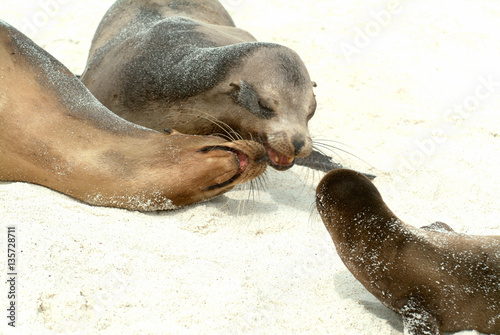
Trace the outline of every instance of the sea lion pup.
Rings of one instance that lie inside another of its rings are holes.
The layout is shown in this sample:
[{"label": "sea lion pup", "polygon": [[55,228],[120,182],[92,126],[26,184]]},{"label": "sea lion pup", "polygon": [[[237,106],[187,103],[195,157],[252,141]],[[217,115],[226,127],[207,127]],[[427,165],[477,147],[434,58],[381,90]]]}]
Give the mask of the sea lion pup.
[{"label": "sea lion pup", "polygon": [[343,262],[357,279],[386,306],[403,316],[405,334],[422,335],[438,334],[463,330],[475,330],[490,334],[500,334],[500,236],[472,236],[453,232],[446,224],[436,223],[424,229],[419,229],[404,223],[395,216],[387,206],[375,186],[364,176],[354,171],[342,169],[332,171],[325,176],[317,187],[316,200],[317,208]]},{"label": "sea lion pup", "polygon": [[294,165],[294,158],[308,156],[312,150],[312,142],[308,129],[308,122],[315,112],[316,104],[312,82],[305,66],[299,56],[289,48],[277,44],[257,42],[251,34],[236,27],[228,13],[218,1],[214,0],[118,0],[106,13],[95,34],[90,51],[86,69],[80,79],[104,105],[125,119],[152,129],[161,130],[167,126],[187,134],[209,135],[233,131],[243,138],[256,140],[266,145],[270,165],[279,170],[285,170]]},{"label": "sea lion pup", "polygon": [[118,117],[99,103],[76,77],[55,59],[14,28],[0,20],[0,181],[21,181],[40,184],[91,204],[146,211],[171,209],[207,199],[230,190],[236,184],[246,182],[260,175],[267,166],[265,148],[256,142],[246,141],[227,142],[218,137],[184,135],[170,129],[167,133],[161,133],[133,124]]}]

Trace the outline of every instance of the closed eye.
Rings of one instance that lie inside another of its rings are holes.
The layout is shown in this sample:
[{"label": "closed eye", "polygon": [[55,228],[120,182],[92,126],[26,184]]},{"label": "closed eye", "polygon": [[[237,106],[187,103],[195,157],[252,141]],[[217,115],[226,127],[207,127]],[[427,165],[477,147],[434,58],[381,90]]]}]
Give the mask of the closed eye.
[{"label": "closed eye", "polygon": [[264,117],[269,118],[267,117],[271,117],[275,115],[275,111],[270,107],[269,107],[261,102],[261,101],[258,102],[259,106],[259,107]]}]

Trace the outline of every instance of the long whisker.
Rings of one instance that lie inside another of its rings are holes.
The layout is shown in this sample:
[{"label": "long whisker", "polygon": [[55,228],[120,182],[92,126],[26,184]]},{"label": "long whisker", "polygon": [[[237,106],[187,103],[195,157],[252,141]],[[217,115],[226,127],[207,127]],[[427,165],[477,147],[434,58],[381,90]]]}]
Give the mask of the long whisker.
[{"label": "long whisker", "polygon": [[[372,164],[371,164],[365,160],[354,154],[353,153],[338,147],[320,142],[321,141],[314,140],[313,142],[313,146],[316,150],[319,146],[320,148],[328,150],[328,151],[338,155],[335,151],[335,150],[343,152],[355,158],[368,165],[372,168],[374,168]],[[340,143],[340,142],[335,141],[331,141],[331,142]],[[346,145],[346,146],[350,147],[347,145]]]},{"label": "long whisker", "polygon": [[354,148],[346,143],[335,140],[330,139],[316,138],[312,140],[315,142],[320,142],[318,143],[326,142],[330,142],[335,143],[348,147],[352,149],[354,149]]},{"label": "long whisker", "polygon": [[248,196],[247,201],[251,201],[250,200],[251,197],[252,205],[252,214],[255,208],[256,194],[257,192],[257,198],[259,198],[259,193],[258,184],[255,182],[258,180],[254,180],[250,181],[247,188],[248,188]]},{"label": "long whisker", "polygon": [[[237,211],[237,215],[240,216],[245,212],[247,207],[246,207],[248,200],[243,198],[238,201]],[[242,188],[246,188],[249,186],[245,184],[246,185],[242,185]]]},{"label": "long whisker", "polygon": [[201,118],[211,123],[220,129],[221,129],[222,133],[217,133],[213,132],[209,133],[212,135],[221,137],[229,141],[243,140],[243,137],[228,124],[218,119],[212,115],[206,112],[202,113],[198,110],[190,110],[189,108],[185,108],[184,111],[185,115],[190,116],[194,119],[197,118]]},{"label": "long whisker", "polygon": [[[302,165],[311,169],[326,172],[339,168],[343,168],[342,164],[333,161],[330,156],[334,155],[341,160],[343,159],[339,153],[345,153],[374,168],[371,164],[349,151],[335,145],[330,144],[314,139],[313,142],[313,151],[308,157],[302,158],[296,158],[296,165]],[[363,173],[366,177],[372,180],[376,177],[374,175]],[[344,145],[346,145],[337,141],[329,140],[325,141]],[[314,177],[314,171],[313,172],[313,179]]]},{"label": "long whisker", "polygon": [[319,215],[319,213],[317,211],[316,205],[316,201],[314,200],[312,200],[309,208],[310,212],[309,220],[310,222],[317,219]]},{"label": "long whisker", "polygon": [[266,185],[269,182],[267,178],[267,172],[266,172],[252,181],[255,181],[255,185],[257,186],[257,190],[258,192],[261,188],[264,192],[266,189]]},{"label": "long whisker", "polygon": [[[243,139],[243,137],[231,127],[231,126],[224,122],[207,113],[204,113],[201,117],[210,122],[211,122],[222,130],[232,141],[241,140]],[[220,137],[224,137],[226,136],[222,136]]]}]

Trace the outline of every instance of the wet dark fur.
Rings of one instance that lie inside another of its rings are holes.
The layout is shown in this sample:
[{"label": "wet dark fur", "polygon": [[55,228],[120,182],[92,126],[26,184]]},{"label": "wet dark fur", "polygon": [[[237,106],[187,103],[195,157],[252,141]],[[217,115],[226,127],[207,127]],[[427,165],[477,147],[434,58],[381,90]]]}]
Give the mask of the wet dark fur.
[{"label": "wet dark fur", "polygon": [[475,330],[485,333],[500,334],[500,236],[475,236],[456,233],[448,225],[438,222],[420,229],[406,224],[396,217],[384,202],[379,192],[370,180],[355,171],[341,169],[329,172],[317,186],[316,201],[318,210],[344,264],[365,287],[386,306],[402,315],[405,328],[412,335],[426,335],[465,330]]}]

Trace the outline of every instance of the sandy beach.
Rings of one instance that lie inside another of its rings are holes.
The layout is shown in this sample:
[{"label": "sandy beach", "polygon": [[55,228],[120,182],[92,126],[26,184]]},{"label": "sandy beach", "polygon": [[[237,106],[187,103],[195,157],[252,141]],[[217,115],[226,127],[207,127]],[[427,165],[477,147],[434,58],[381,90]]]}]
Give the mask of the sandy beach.
[{"label": "sandy beach", "polygon": [[[90,206],[43,187],[30,184],[0,182],[0,221],[3,227],[15,226],[17,237],[17,328],[7,327],[7,284],[1,285],[1,334],[404,334],[401,317],[387,309],[358,283],[342,263],[314,205],[315,188],[323,174],[298,166],[282,173],[268,168],[262,187],[252,190],[245,186],[210,201],[174,211],[146,213]],[[285,0],[227,0],[223,2],[236,24],[261,40],[283,44],[299,52],[315,82],[318,109],[309,126],[315,140],[337,147],[329,154],[342,165],[378,176],[374,182],[391,209],[406,223],[419,226],[443,220],[460,233],[500,235],[500,3],[493,0],[393,1]],[[24,32],[78,75],[83,71],[92,37],[104,13],[114,1],[25,0],[0,2],[0,18]],[[7,278],[6,228],[2,228],[0,262],[1,278]],[[463,331],[458,334],[479,334],[474,331]]]}]

